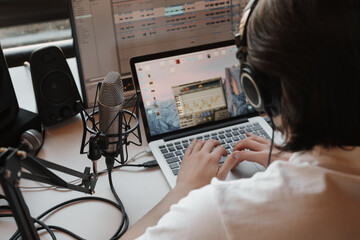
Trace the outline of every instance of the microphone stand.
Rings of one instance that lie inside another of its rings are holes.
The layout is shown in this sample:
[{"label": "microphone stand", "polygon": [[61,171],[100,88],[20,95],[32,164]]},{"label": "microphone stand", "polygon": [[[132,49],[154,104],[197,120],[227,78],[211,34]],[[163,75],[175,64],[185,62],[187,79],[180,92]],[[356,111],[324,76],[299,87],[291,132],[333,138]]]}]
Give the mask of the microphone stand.
[{"label": "microphone stand", "polygon": [[[97,179],[97,173],[90,173],[90,168],[86,167],[83,173],[59,165],[33,156],[17,149],[11,148],[0,148],[0,181],[11,210],[23,239],[38,240],[39,236],[36,230],[28,208],[23,197],[18,185],[21,178],[27,179],[48,184],[89,194],[93,194]],[[68,183],[48,169],[52,169],[73,176],[81,178],[83,182],[79,185],[76,185]],[[21,171],[26,168],[27,172]]]},{"label": "microphone stand", "polygon": [[[120,156],[120,163],[125,164],[128,156],[124,154],[124,148],[126,149],[128,145],[133,144],[138,146],[142,146],[142,139],[139,124],[139,114],[140,92],[137,90],[135,94],[126,102],[124,104],[124,108],[128,107],[127,105],[135,98],[135,103],[131,110],[121,109],[112,121],[110,125],[117,120],[118,122],[118,133],[114,134],[108,134],[104,132],[101,132],[98,126],[100,122],[95,120],[95,115],[98,114],[99,110],[95,110],[95,104],[91,113],[87,113],[79,100],[78,103],[81,109],[80,114],[83,124],[83,133],[80,150],[80,154],[87,154],[89,159],[93,162],[94,169],[97,169],[97,160],[104,156],[107,163],[113,162],[115,157]],[[107,153],[108,144],[116,144],[116,151],[112,153]],[[133,142],[128,140],[129,135],[133,135],[137,139],[138,143]],[[94,102],[96,102],[98,89],[99,89],[102,83],[99,83],[96,93]],[[109,142],[109,138],[117,138],[117,141]],[[87,133],[90,133],[90,137],[87,141]],[[85,148],[88,144],[88,152],[85,151]]]}]

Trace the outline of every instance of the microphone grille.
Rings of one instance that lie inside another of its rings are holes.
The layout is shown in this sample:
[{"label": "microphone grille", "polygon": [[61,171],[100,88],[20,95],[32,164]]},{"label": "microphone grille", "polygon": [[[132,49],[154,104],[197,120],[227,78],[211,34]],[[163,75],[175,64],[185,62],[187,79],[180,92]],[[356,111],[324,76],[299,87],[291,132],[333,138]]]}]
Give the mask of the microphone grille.
[{"label": "microphone grille", "polygon": [[123,83],[121,77],[121,76],[118,72],[114,72],[112,71],[107,74],[101,86],[101,88],[99,94],[99,100],[102,104],[110,107],[114,107],[123,104],[124,100],[124,96]]}]

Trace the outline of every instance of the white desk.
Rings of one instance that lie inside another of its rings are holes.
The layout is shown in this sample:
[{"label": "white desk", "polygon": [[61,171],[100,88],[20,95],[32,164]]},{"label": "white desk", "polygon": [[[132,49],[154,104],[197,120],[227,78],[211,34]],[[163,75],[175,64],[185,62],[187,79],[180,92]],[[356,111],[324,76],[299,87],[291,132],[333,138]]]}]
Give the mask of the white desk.
[{"label": "white desk", "polygon": [[[170,188],[159,168],[152,169],[134,168],[127,167],[113,172],[113,180],[116,190],[124,205],[130,220],[130,224],[134,224],[138,220],[160,201]],[[121,220],[121,214],[113,207],[101,202],[84,202],[66,208],[44,219],[45,223],[61,226],[74,232],[85,239],[109,239],[115,232]],[[56,126],[48,128],[44,145],[38,157],[82,172],[87,166],[92,168],[92,162],[88,160],[86,154],[80,156],[80,149],[82,134],[82,124],[80,115],[77,116]],[[44,190],[22,189],[23,195],[33,217],[35,217],[56,204],[78,197],[90,196],[79,192],[62,190]],[[10,69],[20,107],[36,112],[36,105],[29,71],[24,67]],[[115,201],[109,186],[107,174],[99,177],[95,190],[94,196],[103,197]],[[0,239],[7,239],[18,229],[13,218],[0,218]],[[142,128],[143,144],[141,148],[130,144],[129,149],[129,158],[145,149],[147,145],[144,132]],[[20,180],[20,186],[46,186],[43,184],[26,180]],[[135,163],[139,163],[153,159],[152,154],[137,158]],[[78,76],[73,59],[69,59],[69,63],[78,84]],[[98,160],[98,170],[106,169],[104,157]],[[62,233],[56,233],[58,239],[73,239]],[[75,178],[58,174],[69,182]],[[48,234],[43,234],[40,239],[52,239]],[[0,205],[4,205],[5,201],[0,201]]]}]

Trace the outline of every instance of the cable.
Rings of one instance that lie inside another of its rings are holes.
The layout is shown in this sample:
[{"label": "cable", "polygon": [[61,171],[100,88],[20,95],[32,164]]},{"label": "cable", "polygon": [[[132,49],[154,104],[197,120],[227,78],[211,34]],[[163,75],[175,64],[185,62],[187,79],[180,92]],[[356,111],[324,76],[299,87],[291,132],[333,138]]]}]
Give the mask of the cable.
[{"label": "cable", "polygon": [[[32,219],[42,227],[38,227],[37,230],[38,231],[45,229],[51,235],[52,239],[57,239],[51,228],[65,233],[75,238],[75,239],[84,240],[84,239],[72,232],[64,228],[57,226],[52,225],[48,226],[40,220],[40,219],[53,212],[59,209],[67,206],[71,204],[87,200],[92,200],[103,201],[112,205],[116,207],[122,214],[122,219],[120,224],[115,234],[111,238],[111,240],[119,239],[126,231],[129,226],[129,219],[122,202],[119,197],[115,190],[112,179],[112,170],[124,167],[139,167],[152,168],[158,166],[157,160],[148,161],[142,164],[122,164],[114,167],[114,162],[115,158],[110,157],[106,158],[107,162],[107,170],[99,171],[99,176],[108,172],[108,176],[109,180],[110,188],[117,202],[116,203],[104,198],[94,197],[86,197],[73,199],[59,204],[49,209],[40,215],[36,218]],[[21,237],[19,230],[17,230],[10,239],[11,240],[17,239]],[[147,148],[147,149],[136,154],[129,160],[132,161],[140,154],[149,152],[151,150]],[[0,214],[0,217],[7,217],[12,216],[11,214]],[[9,210],[11,209],[7,206],[1,206],[0,209]],[[6,201],[6,196],[0,194],[0,199],[5,199]],[[74,183],[82,179],[77,179],[71,182]],[[50,189],[55,187],[47,187]]]},{"label": "cable", "polygon": [[267,166],[268,168],[271,162],[271,159],[272,151],[274,143],[274,138],[275,126],[272,116],[270,115],[269,117],[271,121],[272,125],[271,123],[272,127],[272,135],[270,149],[269,151],[268,162]]},{"label": "cable", "polygon": [[[136,159],[139,155],[144,154],[151,152],[150,148],[148,147],[146,147],[146,149],[141,151],[137,153],[129,159],[125,161],[125,163],[129,163],[135,160],[136,160]],[[122,163],[117,159],[113,159],[120,164]],[[127,150],[127,145],[125,148],[127,157],[128,157]]]},{"label": "cable", "polygon": [[141,151],[137,153],[132,157],[128,160],[128,162],[132,162],[133,161],[140,155],[144,153],[148,153],[148,151],[149,153],[148,148],[145,150]]},{"label": "cable", "polygon": [[125,163],[128,162],[128,156],[129,158],[128,151],[128,145],[126,145],[125,148],[126,156]]},{"label": "cable", "polygon": [[[55,235],[51,229],[43,222],[36,218],[32,218],[33,221],[37,223],[43,228],[40,229],[44,229],[49,233],[53,240],[55,240],[57,239]],[[11,240],[19,238],[21,236],[19,232],[18,231],[8,240]],[[0,214],[0,217],[14,217],[13,214]]]},{"label": "cable", "polygon": [[3,210],[10,210],[10,206],[0,206],[0,211]]},{"label": "cable", "polygon": [[[37,217],[36,219],[39,220],[52,212],[71,204],[83,201],[89,200],[93,200],[102,201],[110,204],[116,207],[122,214],[122,220],[117,231],[110,239],[117,239],[121,237],[126,231],[129,225],[129,219],[125,211],[125,209],[120,199],[117,194],[113,185],[112,176],[112,170],[123,167],[141,167],[150,168],[158,166],[157,161],[155,160],[151,160],[146,162],[142,164],[130,164],[120,165],[108,168],[108,170],[104,170],[99,172],[99,176],[107,172],[108,172],[109,182],[111,190],[115,198],[118,203],[113,202],[107,199],[96,197],[86,197],[74,199],[61,203],[49,209]],[[60,227],[56,226],[48,226],[49,229],[55,229],[63,232],[68,234],[77,239],[82,240],[84,239],[74,233],[70,231]],[[16,239],[20,236],[18,231],[14,233],[14,234],[10,240]],[[0,194],[0,198],[6,199],[6,197]],[[43,227],[37,229],[39,230],[46,229]],[[136,156],[146,151],[139,152]],[[48,188],[53,188],[52,186]],[[110,168],[110,173],[109,171]]]},{"label": "cable", "polygon": [[13,215],[11,214],[0,214],[0,218],[9,217],[13,217]]},{"label": "cable", "polygon": [[[54,229],[55,230],[60,231],[69,235],[75,238],[75,239],[82,240],[87,240],[70,231],[64,228],[58,226],[52,225],[47,225],[50,229]],[[45,228],[41,227],[37,227],[39,228],[35,228],[39,231],[39,230],[43,230]]]},{"label": "cable", "polygon": [[115,169],[117,169],[123,167],[139,167],[150,168],[157,167],[158,165],[157,161],[156,160],[152,160],[150,161],[145,162],[142,164],[131,164],[119,165],[112,167]]},{"label": "cable", "polygon": [[[36,219],[39,220],[51,213],[62,208],[72,204],[77,203],[84,201],[99,201],[107,203],[114,206],[115,207],[121,212],[121,207],[119,204],[107,199],[99,197],[79,197],[81,198],[77,198],[66,201],[55,206],[49,209],[37,217]],[[68,230],[64,229],[60,227],[55,226],[53,227],[60,228],[55,230],[65,231],[64,232],[69,234],[76,238],[76,239],[83,240],[83,238],[82,238]],[[20,234],[18,229],[14,234],[9,240],[14,240],[20,237]]]},{"label": "cable", "polygon": [[32,218],[34,222],[38,223],[38,224],[48,232],[52,238],[52,239],[56,240],[57,239],[55,235],[51,229],[43,222],[38,219],[34,218]]},{"label": "cable", "polygon": [[108,177],[110,188],[113,194],[121,209],[122,215],[122,220],[120,225],[117,231],[111,238],[111,240],[115,239],[119,239],[127,230],[129,225],[129,219],[121,200],[118,195],[113,185],[112,176],[112,172],[114,164],[114,158],[110,157],[106,157],[106,162],[108,173]]},{"label": "cable", "polygon": [[134,144],[136,146],[142,146],[142,144],[139,144],[132,141],[128,141],[128,143]]},{"label": "cable", "polygon": [[0,199],[3,199],[7,201],[7,199],[5,195],[0,194]]}]

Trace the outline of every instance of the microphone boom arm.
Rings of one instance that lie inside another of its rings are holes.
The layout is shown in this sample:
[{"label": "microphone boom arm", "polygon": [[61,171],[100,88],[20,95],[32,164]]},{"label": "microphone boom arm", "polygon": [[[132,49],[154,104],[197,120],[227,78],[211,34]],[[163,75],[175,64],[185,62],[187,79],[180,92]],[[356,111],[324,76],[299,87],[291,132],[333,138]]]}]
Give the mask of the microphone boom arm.
[{"label": "microphone boom arm", "polygon": [[[86,193],[93,194],[97,179],[97,173],[90,174],[90,168],[86,166],[84,173],[79,172],[39,158],[34,157],[22,151],[12,148],[0,148],[0,181],[11,210],[23,239],[40,239],[36,230],[28,208],[25,202],[19,187],[20,178],[23,178],[45,183],[64,188]],[[80,185],[76,185],[68,183],[48,169],[53,169],[69,175],[78,177],[82,179],[82,183]],[[22,171],[22,167],[28,170],[27,172]]]},{"label": "microphone boom arm", "polygon": [[[95,173],[90,174],[90,167],[85,168],[84,172],[79,172],[57,164],[38,158],[36,158],[30,155],[27,155],[27,158],[22,160],[21,161],[23,167],[31,172],[35,173],[37,174],[30,174],[26,172],[22,172],[22,178],[32,180],[49,184],[56,186],[65,188],[89,194],[95,194],[94,189],[96,184],[97,178],[97,174]],[[76,185],[68,183],[49,170],[52,169],[82,179],[82,185]]]}]

